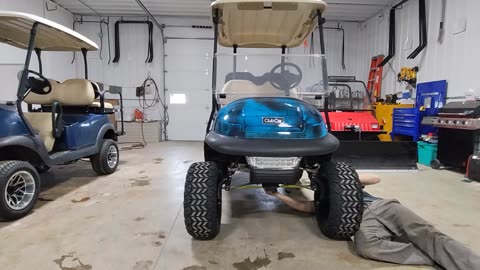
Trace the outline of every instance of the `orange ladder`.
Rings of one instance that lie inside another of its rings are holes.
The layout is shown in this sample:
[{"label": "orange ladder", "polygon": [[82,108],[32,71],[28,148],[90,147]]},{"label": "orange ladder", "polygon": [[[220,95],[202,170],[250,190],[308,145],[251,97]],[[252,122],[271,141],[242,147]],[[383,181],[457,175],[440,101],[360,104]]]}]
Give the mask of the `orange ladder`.
[{"label": "orange ladder", "polygon": [[383,61],[384,57],[384,55],[380,55],[372,57],[371,63],[368,80],[367,88],[368,92],[371,96],[372,97],[377,99],[381,97],[382,80],[383,76],[383,67],[379,67],[379,64]]}]

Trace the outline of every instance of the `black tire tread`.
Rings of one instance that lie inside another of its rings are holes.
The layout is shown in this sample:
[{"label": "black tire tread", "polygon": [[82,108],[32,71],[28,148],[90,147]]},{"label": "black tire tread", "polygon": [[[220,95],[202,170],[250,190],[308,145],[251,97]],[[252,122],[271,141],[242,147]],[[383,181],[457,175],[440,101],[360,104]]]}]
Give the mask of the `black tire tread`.
[{"label": "black tire tread", "polygon": [[[319,181],[327,181],[329,204],[328,209],[316,207],[316,214],[320,229],[324,235],[332,239],[339,240],[346,240],[353,236],[359,229],[363,214],[363,191],[356,171],[349,164],[342,162],[328,163],[319,175]],[[321,211],[328,210],[328,217],[322,217]]]},{"label": "black tire tread", "polygon": [[91,158],[92,169],[99,175],[104,175],[105,173],[102,168],[100,164],[99,158],[97,157],[98,155],[98,154]]},{"label": "black tire tread", "polygon": [[188,171],[186,178],[184,196],[184,215],[186,230],[194,239],[201,240],[210,240],[216,237],[220,231],[221,219],[221,202],[218,198],[220,174],[220,170],[215,162],[198,162],[191,165]]},{"label": "black tire tread", "polygon": [[[90,160],[91,160],[92,168],[97,174],[102,175],[108,175],[113,173],[116,169],[116,167],[113,169],[109,168],[106,159],[106,157],[108,154],[109,147],[113,144],[116,145],[116,142],[110,139],[107,139],[103,141],[102,146],[99,153],[96,154],[92,156]],[[120,158],[118,146],[117,148],[118,158],[117,162],[117,166],[118,166],[119,158]]]},{"label": "black tire tread", "polygon": [[[23,161],[14,160],[12,161],[0,161],[0,176],[1,196],[0,200],[3,200],[0,204],[0,219],[11,221],[19,219],[27,215],[33,208],[38,198],[40,187],[40,177],[37,171],[29,162]],[[16,211],[11,209],[6,206],[3,197],[3,189],[5,184],[7,184],[3,182],[6,181],[5,176],[7,176],[11,170],[17,168],[21,168],[29,170],[32,175],[35,179],[36,187],[34,197],[30,205],[24,209],[20,211]]]}]

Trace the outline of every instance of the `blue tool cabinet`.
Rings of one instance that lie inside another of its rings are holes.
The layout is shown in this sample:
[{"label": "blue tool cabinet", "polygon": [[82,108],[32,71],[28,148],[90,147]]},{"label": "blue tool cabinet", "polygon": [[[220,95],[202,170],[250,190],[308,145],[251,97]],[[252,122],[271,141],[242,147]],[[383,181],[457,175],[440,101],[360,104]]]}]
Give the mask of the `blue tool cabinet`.
[{"label": "blue tool cabinet", "polygon": [[[395,135],[402,135],[411,136],[416,143],[422,134],[434,133],[438,130],[434,127],[421,125],[424,116],[434,116],[438,114],[438,110],[444,106],[446,99],[447,81],[443,80],[441,81],[437,81],[418,84],[417,89],[416,103],[415,108],[398,108],[393,110],[393,128],[391,134],[392,140],[394,140]],[[424,110],[420,109],[424,106]]]}]

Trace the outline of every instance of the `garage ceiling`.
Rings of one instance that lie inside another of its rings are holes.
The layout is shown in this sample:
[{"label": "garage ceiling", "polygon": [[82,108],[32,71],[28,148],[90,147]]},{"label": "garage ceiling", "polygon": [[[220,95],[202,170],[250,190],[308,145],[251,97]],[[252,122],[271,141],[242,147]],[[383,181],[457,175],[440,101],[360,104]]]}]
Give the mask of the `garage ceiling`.
[{"label": "garage ceiling", "polygon": [[[74,14],[83,15],[110,15],[144,15],[144,11],[140,9],[135,0],[52,0]],[[326,0],[329,6],[325,15],[327,19],[332,20],[355,21],[364,21],[378,13],[382,9],[399,0]],[[211,0],[141,0],[153,15],[172,16],[210,16],[210,7]]]}]

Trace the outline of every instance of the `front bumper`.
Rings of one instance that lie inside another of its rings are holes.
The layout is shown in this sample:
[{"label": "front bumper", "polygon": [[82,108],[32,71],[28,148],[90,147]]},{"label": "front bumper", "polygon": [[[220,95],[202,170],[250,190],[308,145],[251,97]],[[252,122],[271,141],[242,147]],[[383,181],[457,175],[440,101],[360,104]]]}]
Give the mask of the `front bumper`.
[{"label": "front bumper", "polygon": [[269,157],[295,157],[318,156],[330,154],[334,152],[339,148],[340,144],[337,138],[330,134],[328,134],[324,137],[315,139],[249,139],[230,137],[218,134],[212,130],[206,135],[205,143],[211,148],[217,152],[227,155],[240,156]]},{"label": "front bumper", "polygon": [[288,185],[295,185],[300,179],[303,173],[302,169],[296,168],[292,168],[294,169],[286,170],[260,169],[250,169],[250,182],[253,184],[270,184],[277,185],[281,184]]}]

